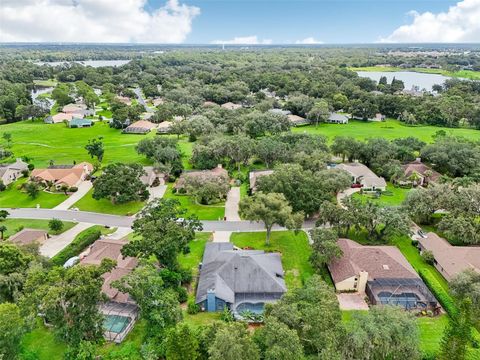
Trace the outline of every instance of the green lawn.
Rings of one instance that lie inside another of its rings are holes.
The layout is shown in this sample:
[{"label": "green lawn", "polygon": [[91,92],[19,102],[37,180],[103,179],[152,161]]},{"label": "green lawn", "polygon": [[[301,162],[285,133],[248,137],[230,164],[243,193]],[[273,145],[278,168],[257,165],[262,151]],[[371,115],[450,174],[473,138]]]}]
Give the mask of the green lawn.
[{"label": "green lawn", "polygon": [[374,196],[376,195],[355,193],[352,197],[357,198],[364,200],[369,200],[373,202],[378,204],[383,207],[393,207],[400,206],[406,197],[408,193],[411,189],[407,188],[396,187],[389,182],[387,182],[387,188],[386,192],[382,193],[378,198]]},{"label": "green lawn", "polygon": [[467,70],[463,70],[455,71],[454,72],[442,69],[413,68],[406,69],[390,66],[368,66],[370,67],[365,67],[349,68],[350,70],[355,71],[378,72],[391,72],[408,71],[421,73],[438,74],[446,76],[462,78],[474,80],[480,80],[480,71]]},{"label": "green lawn", "polygon": [[[7,230],[4,235],[8,237],[14,234],[19,231],[23,228],[29,228],[38,229],[42,230],[49,231],[49,233],[53,235],[54,233],[50,231],[48,226],[49,220],[27,219],[18,219],[8,218],[4,220],[0,224],[6,226]],[[63,221],[64,227],[61,232],[65,232],[77,224],[73,222]]]},{"label": "green lawn", "polygon": [[359,139],[365,139],[373,137],[380,137],[391,140],[392,139],[412,136],[416,137],[425,142],[430,143],[434,141],[432,137],[438,130],[444,130],[447,134],[466,137],[472,139],[480,140],[480,131],[474,129],[452,128],[448,128],[432,126],[407,126],[397,120],[389,119],[384,122],[368,122],[356,120],[350,120],[349,124],[328,124],[322,123],[317,126],[313,125],[292,128],[292,132],[319,134],[327,136],[330,140],[336,136],[350,136]]},{"label": "green lawn", "polygon": [[182,208],[187,210],[186,216],[195,215],[201,220],[218,220],[224,218],[225,211],[224,202],[218,204],[212,205],[201,205],[195,202],[191,196],[185,195],[177,195],[172,192],[173,184],[169,183],[167,189],[165,193],[164,198],[171,198],[175,199],[180,202]]},{"label": "green lawn", "polygon": [[276,231],[272,233],[270,246],[265,246],[265,232],[235,233],[231,234],[231,242],[241,248],[249,247],[255,249],[264,250],[268,252],[278,252],[281,254],[283,267],[285,272],[285,281],[288,288],[300,287],[314,272],[309,262],[309,258],[311,251],[306,234],[302,231],[296,235],[291,231]]},{"label": "green lawn", "polygon": [[140,201],[129,202],[124,204],[113,204],[110,200],[106,199],[95,200],[92,196],[93,192],[92,188],[85,196],[74,204],[73,207],[77,207],[79,210],[118,215],[133,215],[142,209],[145,204],[144,202]]},{"label": "green lawn", "polygon": [[11,133],[13,143],[12,150],[16,157],[26,156],[32,159],[33,164],[37,167],[47,166],[50,160],[54,160],[56,164],[70,164],[75,160],[79,162],[92,160],[84,148],[88,140],[102,135],[105,148],[104,164],[115,162],[134,162],[144,164],[150,163],[145,157],[137,154],[134,147],[142,138],[155,136],[154,132],[146,135],[122,134],[120,130],[110,128],[107,122],[97,122],[90,128],[67,128],[63,123],[57,124],[45,124],[41,121],[24,121],[2,125],[2,131]]},{"label": "green lawn", "polygon": [[57,81],[53,79],[48,79],[50,80],[33,80],[33,83],[38,86],[47,87],[54,87],[57,85]]},{"label": "green lawn", "polygon": [[36,198],[32,198],[26,193],[17,189],[17,187],[26,182],[28,178],[21,178],[8,186],[6,190],[0,193],[0,207],[13,208],[34,208],[39,204],[41,208],[52,208],[58,205],[68,198],[68,196],[61,194],[53,194],[42,191],[41,190]]},{"label": "green lawn", "polygon": [[198,265],[202,260],[205,247],[207,242],[212,240],[212,233],[201,233],[197,232],[194,240],[189,243],[189,247],[190,251],[188,254],[180,254],[178,260],[182,268],[191,269],[195,277],[198,272]]}]

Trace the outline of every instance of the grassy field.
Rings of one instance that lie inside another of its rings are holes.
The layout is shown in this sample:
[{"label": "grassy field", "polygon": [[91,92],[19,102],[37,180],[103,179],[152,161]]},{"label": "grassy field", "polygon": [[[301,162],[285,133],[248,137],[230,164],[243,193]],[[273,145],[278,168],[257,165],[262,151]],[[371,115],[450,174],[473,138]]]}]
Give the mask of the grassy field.
[{"label": "grassy field", "polygon": [[221,203],[213,205],[201,205],[195,202],[193,198],[187,195],[177,195],[172,192],[173,184],[170,183],[165,193],[164,198],[172,198],[178,200],[183,208],[187,210],[186,216],[195,215],[201,220],[216,220],[223,219],[225,212],[224,203]]},{"label": "grassy field", "polygon": [[87,194],[73,205],[73,207],[77,207],[79,210],[86,211],[111,214],[118,215],[133,215],[142,209],[145,204],[144,202],[140,201],[129,202],[124,204],[113,204],[110,200],[106,199],[95,200],[92,196],[93,192],[92,188]]},{"label": "grassy field", "polygon": [[79,162],[92,160],[84,148],[89,139],[102,136],[105,147],[105,154],[103,163],[122,162],[134,162],[148,165],[148,160],[143,156],[138,155],[135,150],[135,146],[142,138],[155,136],[154,132],[146,135],[122,134],[120,130],[110,128],[107,122],[98,122],[90,128],[67,128],[63,123],[46,125],[41,121],[24,121],[15,123],[2,125],[1,131],[12,133],[12,151],[16,157],[26,156],[32,159],[32,163],[37,167],[47,166],[50,160],[54,160],[56,164],[70,164],[75,160]]},{"label": "grassy field", "polygon": [[202,260],[205,247],[207,242],[212,240],[212,233],[196,233],[195,240],[190,242],[189,245],[190,252],[187,254],[180,254],[178,260],[182,268],[191,269],[194,275],[198,274],[198,265]]},{"label": "grassy field", "polygon": [[425,125],[426,126],[407,126],[397,120],[389,119],[384,122],[368,122],[357,120],[350,120],[349,124],[328,124],[322,123],[317,126],[313,125],[292,128],[292,132],[319,134],[325,135],[331,140],[336,136],[350,136],[359,139],[365,139],[375,137],[380,137],[391,140],[397,138],[407,137],[411,136],[416,137],[425,142],[430,143],[434,141],[432,137],[438,130],[444,130],[448,135],[462,136],[471,139],[480,140],[480,131],[474,129],[452,128],[448,128]]},{"label": "grassy field", "polygon": [[0,207],[15,208],[33,208],[37,206],[37,203],[42,208],[52,208],[58,205],[68,198],[68,196],[61,194],[53,194],[42,191],[41,190],[36,198],[32,198],[26,193],[17,189],[17,187],[26,182],[28,178],[21,178],[8,186],[6,190],[0,193]]},{"label": "grassy field", "polygon": [[57,85],[57,81],[53,79],[48,79],[50,80],[33,80],[33,83],[38,86],[47,87],[53,87]]},{"label": "grassy field", "polygon": [[387,191],[378,197],[378,198],[373,195],[356,193],[352,196],[359,199],[366,200],[367,199],[384,207],[389,207],[400,206],[406,197],[408,193],[411,189],[406,189],[398,187],[393,186],[389,181],[387,184]]},{"label": "grassy field", "polygon": [[[50,231],[48,226],[49,220],[27,219],[14,219],[8,218],[2,221],[1,220],[1,225],[6,226],[7,230],[3,236],[8,237],[18,232],[22,228],[30,228],[42,230],[49,231],[49,233],[53,235],[54,233]],[[64,226],[62,232],[68,231],[72,227],[77,224],[73,222],[63,221]]]},{"label": "grassy field", "polygon": [[473,80],[480,80],[480,71],[466,70],[462,70],[454,72],[442,69],[413,68],[404,69],[396,67],[388,66],[372,66],[368,67],[348,68],[353,71],[380,72],[391,72],[408,71],[421,73],[436,74],[444,75],[445,76],[461,78]]},{"label": "grassy field", "polygon": [[283,267],[285,272],[285,281],[288,288],[300,287],[314,272],[309,262],[309,258],[311,251],[306,234],[300,231],[296,236],[293,231],[277,231],[272,233],[270,246],[265,246],[265,232],[235,233],[231,234],[231,241],[237,246],[241,248],[248,247],[259,250],[264,250],[267,252],[278,252],[281,254]]}]

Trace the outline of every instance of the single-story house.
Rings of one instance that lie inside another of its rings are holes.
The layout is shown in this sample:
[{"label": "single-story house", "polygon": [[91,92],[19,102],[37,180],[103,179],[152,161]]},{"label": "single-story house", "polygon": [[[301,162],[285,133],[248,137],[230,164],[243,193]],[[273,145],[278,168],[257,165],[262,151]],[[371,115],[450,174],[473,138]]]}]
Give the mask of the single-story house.
[{"label": "single-story house", "polygon": [[157,130],[156,130],[158,134],[165,134],[170,132],[173,122],[167,121],[163,121],[162,123],[158,124]]},{"label": "single-story house", "polygon": [[385,191],[387,185],[385,180],[383,177],[379,177],[371,170],[366,166],[357,162],[352,163],[343,164],[338,164],[335,168],[347,171],[352,177],[352,184],[361,184],[364,191]]},{"label": "single-story house", "polygon": [[376,113],[374,117],[373,118],[369,118],[368,121],[379,122],[385,121],[386,117],[386,116],[380,113]]},{"label": "single-story house", "polygon": [[131,99],[128,97],[118,95],[118,96],[115,97],[115,100],[128,106],[130,106],[132,103]]},{"label": "single-story house", "polygon": [[131,124],[123,130],[123,133],[138,134],[146,134],[157,127],[157,125],[147,120],[141,120],[135,122]]},{"label": "single-story house", "polygon": [[329,118],[325,121],[328,123],[344,124],[348,124],[349,118],[345,115],[333,112],[331,114],[330,112]]},{"label": "single-story house", "polygon": [[72,128],[79,128],[90,127],[93,125],[93,121],[89,119],[79,118],[74,117],[69,123],[69,127]]},{"label": "single-story house", "polygon": [[138,317],[138,308],[134,300],[126,293],[121,292],[117,289],[110,286],[112,282],[120,279],[131,272],[138,265],[138,259],[131,257],[124,257],[121,253],[121,248],[129,241],[123,240],[99,239],[93,243],[87,251],[81,255],[82,258],[80,262],[81,265],[99,265],[103,259],[107,258],[116,261],[116,267],[109,272],[103,275],[104,281],[102,287],[102,291],[109,299],[106,303],[100,305],[100,310],[105,317],[104,326],[105,331],[104,335],[107,340],[119,343],[123,340],[132,328]]},{"label": "single-story house", "polygon": [[156,99],[155,97],[152,101],[153,106],[156,107],[163,104],[164,102],[164,100],[162,98],[158,97]]},{"label": "single-story house", "polygon": [[274,173],[274,170],[255,170],[250,172],[249,173],[249,178],[250,190],[252,193],[256,191],[256,185],[258,178],[262,177],[263,176],[268,176]]},{"label": "single-story house", "polygon": [[233,244],[228,242],[219,243],[207,243],[204,253],[203,260],[200,266],[200,272],[195,301],[204,311],[212,312],[221,311],[226,307],[230,309],[236,317],[241,318],[244,311],[249,311],[255,313],[263,313],[265,303],[272,303],[280,299],[287,290],[284,278],[284,273],[279,253],[266,253],[260,250],[235,250]]},{"label": "single-story house", "polygon": [[28,170],[28,164],[20,159],[17,158],[15,162],[10,164],[6,164],[0,165],[0,179],[4,185],[8,185],[24,175],[21,173]]},{"label": "single-story house", "polygon": [[267,111],[274,114],[287,115],[285,116],[291,115],[291,111],[287,110],[280,109],[276,108],[273,109],[271,109]]},{"label": "single-story house", "polygon": [[417,273],[405,258],[396,246],[366,246],[349,239],[339,239],[338,244],[343,253],[341,257],[333,261],[328,266],[337,292],[357,292],[361,294],[365,293],[372,305],[397,305],[409,309],[436,309],[438,305],[436,300]]},{"label": "single-story house", "polygon": [[76,103],[78,104],[68,104],[63,107],[62,110],[63,113],[76,113],[81,112],[87,110],[87,106],[86,105],[81,103]]},{"label": "single-story house", "polygon": [[213,169],[209,170],[198,170],[184,171],[179,178],[175,184],[174,188],[178,190],[184,188],[186,179],[192,177],[196,177],[205,180],[212,178],[222,178],[229,179],[228,172],[229,171],[225,170],[220,164]]},{"label": "single-story house", "polygon": [[431,168],[422,162],[420,158],[415,159],[417,160],[404,165],[403,164],[404,178],[408,180],[412,179],[413,185],[417,185],[424,186],[429,184],[427,183],[436,182],[441,176],[441,174],[435,171]]},{"label": "single-story house", "polygon": [[288,119],[293,126],[297,126],[309,124],[310,122],[310,121],[300,116],[291,114],[286,116],[289,118]]},{"label": "single-story house", "polygon": [[54,166],[44,169],[34,169],[31,174],[32,181],[41,182],[45,184],[53,183],[58,188],[64,185],[71,187],[78,187],[83,180],[93,171],[93,165],[87,162],[83,162],[75,165],[60,165]]},{"label": "single-story house", "polygon": [[210,101],[205,101],[203,104],[204,107],[214,106],[218,106],[218,104],[214,102]]},{"label": "single-story house", "polygon": [[17,245],[27,245],[35,243],[41,244],[48,239],[48,232],[44,230],[32,229],[28,228],[24,228],[24,229],[9,237],[9,241]]},{"label": "single-story house", "polygon": [[236,110],[242,108],[242,105],[233,103],[232,102],[228,102],[223,104],[222,103],[221,107],[230,110]]},{"label": "single-story house", "polygon": [[[65,113],[61,112],[51,116],[48,116],[45,120],[46,123],[60,123],[64,121],[70,121],[72,120],[74,116],[73,113]],[[75,116],[78,117],[82,117],[80,116]]]},{"label": "single-story house", "polygon": [[143,169],[145,171],[145,175],[142,175],[140,179],[144,185],[151,187],[154,184],[157,179],[161,185],[162,183],[163,185],[165,178],[165,174],[163,173],[157,172],[153,166],[147,166],[143,167]]},{"label": "single-story house", "polygon": [[465,270],[470,269],[480,272],[480,246],[452,246],[448,241],[432,232],[428,232],[425,237],[419,237],[418,241],[420,252],[431,251],[434,257],[434,265],[437,269],[445,278],[448,281],[452,280],[456,275]]}]

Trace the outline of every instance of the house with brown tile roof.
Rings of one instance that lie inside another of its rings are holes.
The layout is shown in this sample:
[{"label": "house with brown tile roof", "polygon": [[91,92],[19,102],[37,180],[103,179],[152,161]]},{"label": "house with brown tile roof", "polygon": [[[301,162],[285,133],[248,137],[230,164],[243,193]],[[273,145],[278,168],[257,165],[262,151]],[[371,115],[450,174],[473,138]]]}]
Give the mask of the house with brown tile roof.
[{"label": "house with brown tile roof", "polygon": [[365,293],[368,297],[371,304],[387,304],[398,305],[408,308],[434,308],[438,305],[435,299],[418,275],[396,246],[376,246],[362,245],[350,239],[339,239],[338,244],[343,253],[341,257],[332,261],[328,267],[336,288],[337,292],[352,292]]},{"label": "house with brown tile roof", "polygon": [[33,229],[29,228],[25,228],[15,234],[10,236],[8,240],[15,244],[20,245],[28,245],[34,243],[42,244],[48,237],[48,232],[44,230]]},{"label": "house with brown tile roof", "polygon": [[233,103],[232,102],[228,102],[223,104],[222,103],[221,107],[230,110],[236,110],[242,108],[242,105]]},{"label": "house with brown tile roof", "polygon": [[46,184],[46,185],[52,183],[55,187],[59,188],[64,185],[71,187],[78,187],[83,180],[93,171],[93,165],[87,162],[83,162],[78,164],[62,166],[55,166],[51,168],[41,169],[34,169],[31,174],[32,181],[40,182]]},{"label": "house with brown tile roof", "polygon": [[404,179],[412,181],[413,185],[417,185],[424,186],[429,184],[427,183],[436,182],[441,176],[441,174],[437,172],[422,162],[420,158],[417,158],[416,160],[407,164],[403,165]]},{"label": "house with brown tile roof", "polygon": [[424,251],[431,251],[434,257],[434,265],[437,269],[445,278],[448,281],[452,280],[456,275],[465,270],[471,269],[480,273],[480,246],[453,246],[445,239],[432,232],[428,232],[425,237],[419,237],[418,241],[420,250],[423,254]]},{"label": "house with brown tile roof", "polygon": [[250,190],[252,193],[256,191],[256,185],[257,181],[260,177],[267,176],[268,176],[274,173],[274,170],[255,170],[250,172],[249,173],[249,178]]},{"label": "house with brown tile roof", "polygon": [[62,112],[65,113],[80,113],[86,110],[87,110],[87,106],[84,104],[67,104],[62,108]]}]

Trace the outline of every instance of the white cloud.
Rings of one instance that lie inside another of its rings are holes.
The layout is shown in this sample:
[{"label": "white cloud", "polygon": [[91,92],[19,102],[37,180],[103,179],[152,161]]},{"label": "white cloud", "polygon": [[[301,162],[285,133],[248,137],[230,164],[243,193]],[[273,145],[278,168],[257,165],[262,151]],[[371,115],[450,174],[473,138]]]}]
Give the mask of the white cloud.
[{"label": "white cloud", "polygon": [[0,41],[5,42],[25,41],[30,42],[133,42],[160,43],[182,43],[191,31],[193,19],[200,14],[200,8],[181,3],[177,0],[167,0],[164,5],[155,9],[151,12],[147,12],[144,8],[148,0],[1,0],[0,11]]},{"label": "white cloud", "polygon": [[322,44],[325,42],[317,40],[313,37],[308,37],[302,40],[298,40],[294,43],[297,44]]},{"label": "white cloud", "polygon": [[272,44],[272,40],[270,39],[265,39],[261,40],[255,35],[252,36],[236,37],[230,40],[215,40],[210,43],[215,44],[229,44],[248,45],[265,45]]},{"label": "white cloud", "polygon": [[408,14],[413,17],[413,23],[401,26],[388,36],[379,40],[382,42],[476,42],[480,41],[480,0],[463,0],[450,7],[448,11],[435,14],[429,12],[419,13],[413,10]]}]

